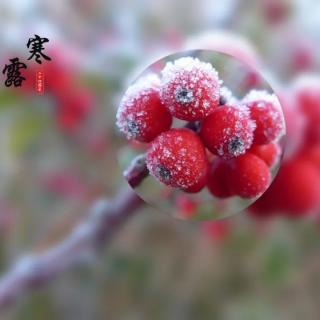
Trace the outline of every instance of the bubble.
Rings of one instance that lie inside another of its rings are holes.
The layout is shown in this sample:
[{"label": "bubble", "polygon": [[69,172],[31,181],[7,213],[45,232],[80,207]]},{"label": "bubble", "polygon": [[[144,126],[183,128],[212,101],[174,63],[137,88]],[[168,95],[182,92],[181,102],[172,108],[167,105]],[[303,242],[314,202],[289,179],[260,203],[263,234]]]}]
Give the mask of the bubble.
[{"label": "bubble", "polygon": [[[119,149],[118,158],[122,171],[128,173],[128,167],[131,171],[134,163],[138,159],[137,172],[141,171],[141,180],[132,186],[136,193],[152,207],[175,218],[190,220],[209,220],[222,219],[241,212],[257,200],[263,194],[259,194],[253,198],[242,198],[236,195],[228,197],[215,197],[205,186],[201,191],[193,193],[203,182],[201,177],[193,178],[193,167],[197,167],[197,154],[188,148],[181,145],[181,137],[177,137],[174,144],[177,150],[167,148],[164,143],[161,149],[162,158],[172,160],[176,166],[169,169],[165,164],[155,162],[148,165],[154,166],[153,174],[148,174],[148,170],[145,160],[145,154],[152,146],[152,142],[138,145],[127,140],[123,137],[123,147]],[[174,78],[176,88],[172,97],[172,101],[177,101],[192,114],[197,114],[194,110],[201,107],[205,110],[210,110],[210,99],[206,99],[204,92],[211,89],[212,82],[203,75],[212,74],[220,81],[215,85],[220,86],[220,90],[214,93],[214,99],[219,102],[215,108],[222,108],[229,105],[239,109],[239,114],[250,117],[250,111],[244,104],[255,99],[262,100],[274,104],[279,111],[280,116],[284,116],[278,99],[271,87],[266,81],[262,81],[254,87],[248,88],[239,84],[239,78],[253,71],[252,67],[229,55],[208,50],[193,50],[173,54],[156,61],[142,72],[129,89],[129,91],[140,89],[145,84],[138,79],[143,78],[153,82],[155,87],[159,88],[159,93]],[[245,148],[243,137],[236,134],[232,136],[231,124],[223,129],[223,133],[226,137],[227,147],[220,145],[217,149],[217,154],[213,154],[205,147],[205,153],[210,169],[218,160],[229,161],[230,165],[233,160],[222,160],[227,149],[231,155],[237,157],[249,151]],[[172,128],[187,128],[198,135],[202,120],[198,119],[190,121],[178,119],[174,116]],[[275,141],[279,147],[280,151],[276,163],[269,169],[273,180],[279,168],[284,150],[285,125],[280,140]],[[180,211],[178,203],[182,196],[196,205],[192,213]],[[136,117],[133,115],[131,120],[126,123],[131,139],[139,128],[135,122]],[[178,175],[184,176],[177,180],[182,189],[168,186],[166,182]],[[241,120],[233,125],[237,133],[241,130],[242,122]],[[190,82],[183,72],[189,72],[193,75]],[[173,114],[172,106],[168,104],[167,109]],[[195,68],[199,68],[201,73],[194,72]],[[185,159],[188,159],[190,166],[186,166]],[[255,123],[252,123],[252,130],[256,129]],[[223,184],[227,184],[227,179],[223,179]],[[157,66],[164,66],[161,71]],[[201,80],[202,86],[197,86]],[[252,187],[250,181],[247,187]]]}]

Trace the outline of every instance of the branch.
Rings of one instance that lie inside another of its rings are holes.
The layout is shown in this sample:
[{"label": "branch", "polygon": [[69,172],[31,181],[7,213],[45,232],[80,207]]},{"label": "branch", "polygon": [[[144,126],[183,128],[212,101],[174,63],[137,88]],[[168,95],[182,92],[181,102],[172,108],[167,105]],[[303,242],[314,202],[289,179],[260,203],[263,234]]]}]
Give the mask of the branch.
[{"label": "branch", "polygon": [[131,187],[134,188],[140,184],[142,179],[143,179],[148,176],[149,172],[146,166],[145,159],[145,155],[143,154],[138,156],[132,161],[132,162],[128,169],[124,171],[124,176],[128,182]]},{"label": "branch", "polygon": [[[4,274],[0,280],[0,312],[12,304],[24,293],[31,289],[42,286],[52,281],[60,274],[78,265],[94,261],[93,257],[95,257],[97,253],[126,221],[144,203],[131,188],[127,187],[121,190],[115,198],[108,200],[99,200],[94,203],[87,216],[80,224],[76,226],[66,238],[53,247],[42,253],[36,253],[28,255],[18,260],[8,272]],[[133,160],[132,164],[124,174],[130,185],[134,187],[138,185],[147,175],[146,169],[143,156],[140,156]]]}]

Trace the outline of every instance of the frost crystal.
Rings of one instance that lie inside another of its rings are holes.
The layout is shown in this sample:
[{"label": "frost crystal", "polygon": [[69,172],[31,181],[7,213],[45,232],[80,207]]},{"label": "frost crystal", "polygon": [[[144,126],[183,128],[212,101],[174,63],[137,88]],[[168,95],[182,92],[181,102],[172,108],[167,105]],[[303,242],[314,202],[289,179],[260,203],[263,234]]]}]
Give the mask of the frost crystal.
[{"label": "frost crystal", "polygon": [[275,94],[271,94],[264,90],[252,90],[243,98],[242,102],[245,104],[261,100],[262,101],[267,102],[272,104],[281,111],[281,108],[280,103],[276,95]]},{"label": "frost crystal", "polygon": [[232,93],[230,89],[225,86],[222,86],[220,90],[220,105],[229,104],[237,104],[238,102],[236,98]]}]

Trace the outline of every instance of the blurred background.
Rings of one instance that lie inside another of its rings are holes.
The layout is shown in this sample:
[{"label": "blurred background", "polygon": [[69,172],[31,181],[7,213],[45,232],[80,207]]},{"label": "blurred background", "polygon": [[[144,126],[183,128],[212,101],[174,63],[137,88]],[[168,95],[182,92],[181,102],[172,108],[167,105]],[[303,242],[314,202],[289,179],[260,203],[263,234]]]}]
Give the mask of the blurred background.
[{"label": "blurred background", "polygon": [[[320,239],[320,37],[320,2],[315,0],[242,0],[109,1],[95,0],[61,1],[12,0],[0,2],[0,53],[1,71],[11,58],[18,57],[25,63],[30,55],[25,43],[36,34],[49,39],[44,51],[53,61],[41,65],[45,78],[44,95],[37,94],[34,87],[35,77],[39,65],[28,61],[28,68],[23,73],[26,79],[21,88],[4,87],[5,76],[1,73],[0,106],[0,267],[2,273],[23,253],[44,251],[65,237],[84,215],[93,200],[106,196],[112,197],[125,182],[117,162],[117,152],[122,142],[115,126],[115,113],[119,100],[130,82],[147,66],[167,54],[186,49],[209,49],[228,53],[262,72],[279,95],[287,120],[287,148],[278,176],[268,191],[248,210],[226,220],[201,223],[176,220],[146,206],[121,229],[92,267],[81,267],[61,276],[50,285],[26,295],[0,319],[54,319],[226,319],[230,320],[267,319],[319,319],[320,267],[319,243]],[[174,208],[181,215],[189,216],[198,211],[198,205],[181,197]],[[249,89],[258,85],[257,71],[235,77],[234,82]]]}]

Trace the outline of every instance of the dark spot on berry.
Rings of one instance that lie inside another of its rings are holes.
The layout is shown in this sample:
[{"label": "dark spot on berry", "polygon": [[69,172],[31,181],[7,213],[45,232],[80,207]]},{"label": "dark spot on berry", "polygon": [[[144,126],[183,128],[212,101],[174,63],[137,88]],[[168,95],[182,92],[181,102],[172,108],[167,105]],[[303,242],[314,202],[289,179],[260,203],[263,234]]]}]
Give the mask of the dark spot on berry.
[{"label": "dark spot on berry", "polygon": [[223,96],[221,94],[219,101],[219,105],[225,105],[227,103],[227,99]]},{"label": "dark spot on berry", "polygon": [[164,165],[160,164],[157,167],[156,171],[158,176],[164,180],[170,180],[172,176],[171,173]]},{"label": "dark spot on berry", "polygon": [[244,149],[244,143],[242,139],[240,137],[236,136],[231,139],[229,143],[228,148],[229,153],[235,155],[239,155],[243,153]]},{"label": "dark spot on berry", "polygon": [[139,133],[140,130],[138,125],[136,121],[131,120],[127,120],[127,129],[131,136],[136,137]]},{"label": "dark spot on berry", "polygon": [[192,101],[193,101],[193,91],[190,89],[185,88],[181,87],[178,87],[175,92],[175,97],[178,102],[183,103],[188,103]]}]

